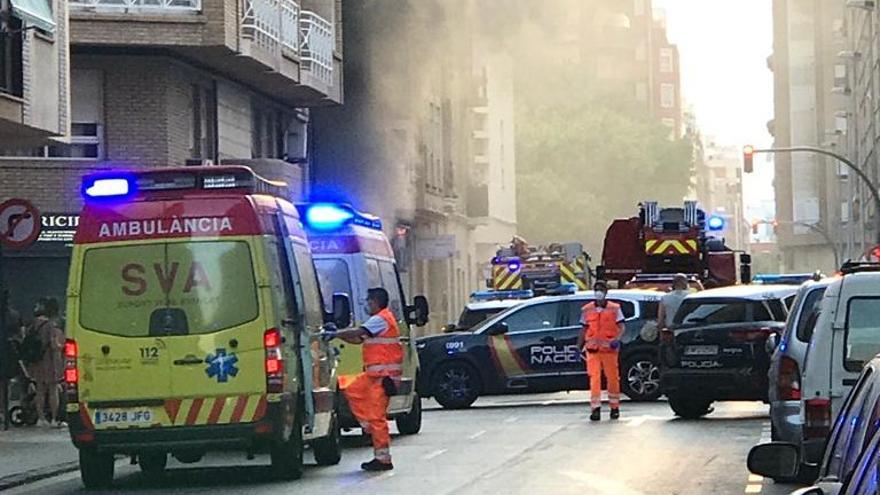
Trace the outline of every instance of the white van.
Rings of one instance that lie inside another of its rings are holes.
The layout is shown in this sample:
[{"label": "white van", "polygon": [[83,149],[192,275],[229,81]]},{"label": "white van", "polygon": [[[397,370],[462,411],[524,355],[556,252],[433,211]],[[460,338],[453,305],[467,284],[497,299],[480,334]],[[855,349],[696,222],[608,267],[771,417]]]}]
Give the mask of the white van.
[{"label": "white van", "polygon": [[880,263],[846,263],[841,269],[843,276],[829,285],[819,306],[819,314],[804,364],[802,391],[802,403],[803,437],[802,458],[808,463],[815,463],[820,459],[826,439],[832,427],[832,421],[841,408],[844,399],[857,380],[864,365],[880,352]]},{"label": "white van", "polygon": [[[388,416],[394,419],[401,434],[417,434],[421,427],[421,404],[415,385],[419,370],[418,354],[411,338],[411,326],[424,326],[428,320],[428,303],[423,296],[415,296],[413,306],[408,305],[401,284],[393,251],[378,217],[359,212],[347,205],[324,203],[297,204],[310,244],[323,298],[332,304],[333,294],[348,294],[352,299],[353,325],[361,325],[369,316],[366,298],[368,289],[378,287],[386,289],[389,295],[389,308],[398,319],[404,352],[404,372],[398,393],[390,398]],[[337,340],[335,344],[339,356],[338,375],[350,375],[362,373],[363,366],[361,346],[347,344]],[[344,397],[340,395],[340,421],[343,428],[356,428],[358,424],[349,411]]]}]

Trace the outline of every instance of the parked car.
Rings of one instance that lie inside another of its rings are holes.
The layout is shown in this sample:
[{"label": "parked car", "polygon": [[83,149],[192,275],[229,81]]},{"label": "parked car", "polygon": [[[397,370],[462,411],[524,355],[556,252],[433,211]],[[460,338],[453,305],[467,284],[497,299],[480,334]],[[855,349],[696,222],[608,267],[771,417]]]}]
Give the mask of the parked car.
[{"label": "parked car", "polygon": [[771,334],[781,334],[787,316],[786,299],[795,297],[797,286],[746,285],[712,289],[687,295],[675,316],[673,330],[663,333],[661,340],[662,389],[676,415],[688,419],[698,418],[709,413],[713,402],[720,400],[767,400],[769,359],[766,343]]},{"label": "parked car", "polygon": [[803,284],[798,291],[783,332],[778,340],[771,336],[770,348],[776,348],[771,357],[768,379],[768,396],[770,404],[771,432],[772,439],[784,441],[799,445],[803,442],[801,412],[801,373],[812,334],[818,315],[818,308],[825,290],[835,280],[826,278],[820,281],[810,281]]},{"label": "parked car", "polygon": [[802,460],[807,463],[818,463],[831,426],[831,419],[836,416],[842,405],[844,398],[856,381],[864,364],[880,351],[880,263],[846,263],[841,270],[842,275],[827,287],[819,308],[819,315],[813,332],[802,372],[802,391],[803,441],[801,445]]},{"label": "parked car", "polygon": [[[416,343],[423,372],[419,381],[419,393],[424,397],[432,396],[445,408],[467,408],[481,395],[582,390],[589,386],[582,353],[575,343],[583,327],[580,322],[582,306],[594,298],[593,292],[580,292],[572,295],[535,297],[524,301],[475,327],[472,332],[458,332],[430,336],[419,339]],[[611,290],[607,298],[620,304],[626,320],[620,355],[622,391],[633,400],[656,400],[660,395],[660,382],[656,335],[642,329],[656,324],[657,309],[661,293],[642,290]]]},{"label": "parked car", "polygon": [[[865,366],[846,399],[840,413],[836,418],[818,471],[819,476],[815,486],[794,492],[800,495],[875,495],[877,491],[878,460],[880,456],[880,356],[874,358]],[[800,446],[787,442],[771,442],[752,447],[748,457],[748,468],[753,473],[778,480],[786,480],[796,477],[803,462]]]}]

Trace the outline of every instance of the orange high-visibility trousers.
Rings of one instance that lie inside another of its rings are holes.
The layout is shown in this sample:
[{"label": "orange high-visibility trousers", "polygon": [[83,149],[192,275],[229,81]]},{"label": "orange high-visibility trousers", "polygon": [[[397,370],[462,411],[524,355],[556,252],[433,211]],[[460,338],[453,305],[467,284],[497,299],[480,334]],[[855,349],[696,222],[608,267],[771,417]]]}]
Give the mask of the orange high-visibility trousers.
[{"label": "orange high-visibility trousers", "polygon": [[339,382],[351,410],[364,432],[371,435],[375,458],[383,462],[391,462],[389,427],[386,418],[386,413],[389,403],[389,398],[385,393],[382,383],[383,376],[370,376],[364,372],[353,376],[341,376]]},{"label": "orange high-visibility trousers", "polygon": [[590,382],[591,404],[592,409],[601,407],[601,391],[602,389],[601,378],[604,371],[608,389],[609,404],[611,408],[619,408],[620,398],[620,389],[619,360],[618,351],[600,350],[595,352],[587,352],[586,364]]}]

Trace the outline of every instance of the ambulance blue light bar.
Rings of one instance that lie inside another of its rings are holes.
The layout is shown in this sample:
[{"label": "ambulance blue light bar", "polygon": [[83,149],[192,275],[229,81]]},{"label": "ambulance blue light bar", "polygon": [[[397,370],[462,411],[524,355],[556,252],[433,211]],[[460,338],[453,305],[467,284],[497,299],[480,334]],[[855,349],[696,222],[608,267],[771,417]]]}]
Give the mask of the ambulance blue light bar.
[{"label": "ambulance blue light bar", "polygon": [[315,203],[313,204],[298,205],[306,226],[314,230],[325,232],[337,230],[349,225],[358,225],[377,230],[382,230],[381,220],[374,216],[365,214],[357,211],[349,205],[330,203]]},{"label": "ambulance blue light bar", "polygon": [[504,291],[490,290],[485,291],[476,291],[471,294],[471,301],[485,301],[509,299],[526,299],[534,297],[534,294],[532,290],[508,290]]},{"label": "ambulance blue light bar", "polygon": [[86,179],[83,183],[82,189],[83,195],[87,198],[98,200],[100,199],[123,198],[132,195],[136,188],[135,182],[130,177],[109,176],[105,177],[95,177]]}]

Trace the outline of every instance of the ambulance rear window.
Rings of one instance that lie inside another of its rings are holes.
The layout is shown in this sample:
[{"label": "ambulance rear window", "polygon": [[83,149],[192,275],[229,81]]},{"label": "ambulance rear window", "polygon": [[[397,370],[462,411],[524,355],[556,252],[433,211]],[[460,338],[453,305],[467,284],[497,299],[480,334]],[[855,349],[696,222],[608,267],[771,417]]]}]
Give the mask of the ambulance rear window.
[{"label": "ambulance rear window", "polygon": [[349,295],[353,303],[355,302],[355,296],[352,292],[349,271],[347,263],[340,259],[315,259],[314,263],[316,267],[322,295],[324,300],[325,308],[333,308],[332,297],[334,293],[344,293]]},{"label": "ambulance rear window", "polygon": [[211,333],[253,321],[258,315],[258,301],[250,250],[247,243],[239,241],[201,241],[126,245],[88,249],[84,256],[80,302],[80,324],[85,328],[103,333],[129,337],[199,334]]}]

